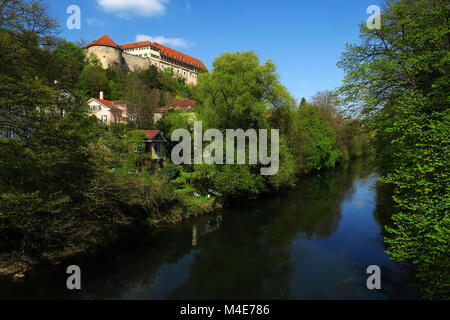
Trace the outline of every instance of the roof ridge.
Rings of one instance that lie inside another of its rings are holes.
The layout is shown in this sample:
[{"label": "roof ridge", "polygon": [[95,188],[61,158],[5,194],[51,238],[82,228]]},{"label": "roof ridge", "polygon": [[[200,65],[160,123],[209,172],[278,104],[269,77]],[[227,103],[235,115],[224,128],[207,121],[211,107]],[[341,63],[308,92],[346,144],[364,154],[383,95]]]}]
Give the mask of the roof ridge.
[{"label": "roof ridge", "polygon": [[120,48],[106,33],[98,39],[91,42],[83,48],[88,48],[91,46],[96,46],[94,45],[103,46],[108,46],[116,48]]}]

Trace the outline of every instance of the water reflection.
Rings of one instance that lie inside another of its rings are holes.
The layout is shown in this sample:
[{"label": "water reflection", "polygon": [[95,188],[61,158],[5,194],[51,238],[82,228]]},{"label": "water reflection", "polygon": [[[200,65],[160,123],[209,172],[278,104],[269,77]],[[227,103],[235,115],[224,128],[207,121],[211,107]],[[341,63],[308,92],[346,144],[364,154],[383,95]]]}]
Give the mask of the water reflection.
[{"label": "water reflection", "polygon": [[219,228],[222,222],[222,215],[218,214],[216,216],[212,217],[207,220],[200,223],[194,223],[193,227],[192,228],[192,247],[196,248],[198,245],[198,241],[199,237],[200,237],[215,231]]},{"label": "water reflection", "polygon": [[[23,283],[1,284],[0,298],[11,297],[30,298],[163,299],[330,299],[376,299],[416,297],[409,284],[409,273],[406,267],[394,264],[383,251],[382,226],[387,220],[389,205],[383,199],[384,193],[379,191],[377,176],[372,168],[363,162],[355,162],[338,169],[303,178],[294,189],[264,197],[256,201],[236,204],[214,215],[203,217],[144,237],[138,236],[119,247],[93,258],[69,262],[81,266],[83,277],[83,291],[71,292],[65,289],[65,265],[42,268]],[[365,287],[367,265],[378,264],[382,270],[382,291],[370,291]]]}]

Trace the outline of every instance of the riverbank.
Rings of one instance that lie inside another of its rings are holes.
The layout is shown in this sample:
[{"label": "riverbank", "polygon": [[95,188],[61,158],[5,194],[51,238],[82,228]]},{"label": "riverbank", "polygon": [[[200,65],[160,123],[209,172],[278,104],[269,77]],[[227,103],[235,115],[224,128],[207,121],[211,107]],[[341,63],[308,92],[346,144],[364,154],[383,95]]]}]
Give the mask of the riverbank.
[{"label": "riverbank", "polygon": [[[41,299],[391,299],[419,298],[410,284],[412,275],[407,267],[390,260],[383,247],[383,220],[389,213],[389,194],[380,191],[377,172],[367,163],[352,160],[348,165],[299,177],[295,187],[249,201],[233,201],[223,208],[210,213],[187,219],[180,223],[162,225],[150,232],[131,235],[95,254],[70,260],[70,264],[79,265],[82,271],[83,290],[70,291],[65,287],[67,262],[58,265],[44,264],[33,269],[24,281],[12,281],[1,284],[0,298]],[[382,290],[367,290],[365,269],[371,264],[379,265],[382,272]]]},{"label": "riverbank", "polygon": [[[79,258],[85,256],[92,256],[103,250],[115,245],[131,234],[160,229],[168,225],[181,223],[187,219],[208,214],[223,207],[222,202],[215,197],[185,196],[184,198],[188,203],[190,207],[185,211],[177,204],[166,211],[153,214],[149,217],[142,219],[138,219],[129,225],[119,230],[115,230],[115,234],[108,237],[102,236],[97,236],[90,241],[84,242],[80,246],[64,248],[64,250],[48,251],[43,252],[40,256],[31,256],[18,252],[0,253],[0,279],[19,281],[25,279],[30,272],[36,267],[44,263],[59,264],[70,259]],[[143,213],[142,216],[147,216]]]},{"label": "riverbank", "polygon": [[[237,202],[241,204],[242,200],[232,200],[205,194],[205,190],[195,187],[197,178],[200,182],[202,177],[197,177],[191,173],[187,173],[181,170],[181,174],[169,183],[176,189],[172,192],[179,200],[172,202],[170,206],[162,206],[162,211],[157,211],[150,214],[146,213],[141,209],[132,206],[121,209],[130,212],[135,211],[135,214],[127,214],[134,218],[119,226],[105,232],[101,230],[102,226],[95,225],[96,230],[85,237],[89,241],[82,241],[74,242],[74,245],[65,247],[61,250],[45,251],[41,254],[33,256],[16,252],[0,254],[0,277],[18,281],[25,279],[30,272],[37,266],[43,263],[59,264],[70,259],[96,255],[100,251],[104,250],[118,243],[131,234],[161,229],[168,225],[179,224],[191,218],[209,214],[220,209],[225,205],[232,205]],[[319,176],[330,169],[311,172],[303,175],[299,179],[315,176]],[[342,167],[349,166],[349,161],[338,165]],[[265,198],[268,193],[262,193],[258,199]],[[137,205],[144,206],[145,202],[141,200]],[[90,228],[88,223],[86,228]]]}]

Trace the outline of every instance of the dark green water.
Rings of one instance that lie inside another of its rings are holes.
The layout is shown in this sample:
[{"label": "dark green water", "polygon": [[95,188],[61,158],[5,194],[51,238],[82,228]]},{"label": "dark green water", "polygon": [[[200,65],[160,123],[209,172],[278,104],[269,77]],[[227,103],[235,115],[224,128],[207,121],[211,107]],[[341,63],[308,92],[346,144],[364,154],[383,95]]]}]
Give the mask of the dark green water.
[{"label": "dark green water", "polygon": [[[408,268],[390,261],[383,248],[382,224],[388,221],[390,205],[387,197],[378,183],[376,171],[362,162],[354,162],[347,166],[302,179],[294,189],[228,208],[214,214],[184,223],[150,235],[131,240],[94,257],[68,262],[58,266],[44,266],[35,270],[24,282],[0,283],[0,298],[117,299],[389,299],[419,298],[411,283],[411,273]],[[82,291],[69,291],[66,287],[66,267],[71,264],[79,265],[82,271]],[[381,290],[368,290],[366,286],[366,267],[374,264],[380,266],[382,275]]]}]

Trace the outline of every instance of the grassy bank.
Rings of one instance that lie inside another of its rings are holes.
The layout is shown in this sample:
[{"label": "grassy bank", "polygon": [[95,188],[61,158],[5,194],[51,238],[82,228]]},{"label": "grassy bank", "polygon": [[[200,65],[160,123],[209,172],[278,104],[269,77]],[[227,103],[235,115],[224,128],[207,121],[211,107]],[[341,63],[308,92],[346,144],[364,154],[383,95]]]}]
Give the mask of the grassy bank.
[{"label": "grassy bank", "polygon": [[[21,233],[22,237],[14,242],[11,233],[9,243],[4,243],[3,253],[0,254],[0,277],[18,280],[25,278],[27,273],[33,270],[34,266],[44,262],[57,263],[68,259],[86,255],[91,255],[120,241],[125,237],[133,233],[150,232],[169,224],[180,223],[186,219],[209,213],[222,207],[222,200],[207,194],[202,195],[192,182],[195,179],[180,177],[172,181],[161,174],[151,175],[144,173],[137,175],[117,172],[96,181],[85,194],[83,203],[55,204],[51,216],[42,199],[32,195],[24,196],[19,200],[15,197],[3,194],[0,206],[4,213],[7,206],[11,215],[10,221],[16,225],[10,225],[3,231],[14,230]],[[38,205],[44,205],[39,210]]]}]

